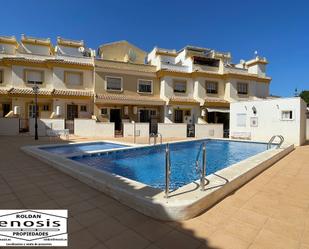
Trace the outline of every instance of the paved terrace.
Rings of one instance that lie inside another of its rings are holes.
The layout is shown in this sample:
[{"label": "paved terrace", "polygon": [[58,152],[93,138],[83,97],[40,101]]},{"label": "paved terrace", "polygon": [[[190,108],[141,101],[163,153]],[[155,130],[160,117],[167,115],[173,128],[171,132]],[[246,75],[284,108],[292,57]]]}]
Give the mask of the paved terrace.
[{"label": "paved terrace", "polygon": [[[191,249],[195,248],[204,249],[208,248],[215,249],[225,248],[232,249],[240,249],[244,248],[257,249],[309,249],[309,145],[298,148],[293,152],[234,193],[229,196],[208,211],[193,219],[183,222],[161,222],[145,216],[131,209],[61,172],[25,154],[19,150],[20,146],[37,143],[30,137],[0,137],[0,209],[28,208],[39,209],[63,208],[69,210],[69,248],[78,249],[163,249],[180,248]],[[49,143],[49,139],[40,139],[39,143],[45,144]]]}]

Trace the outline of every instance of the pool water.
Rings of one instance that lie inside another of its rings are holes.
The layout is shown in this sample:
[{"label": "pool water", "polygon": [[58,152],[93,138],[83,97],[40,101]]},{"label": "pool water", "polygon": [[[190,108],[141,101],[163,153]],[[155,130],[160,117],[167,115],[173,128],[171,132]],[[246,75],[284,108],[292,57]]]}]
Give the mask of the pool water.
[{"label": "pool water", "polygon": [[69,145],[65,145],[48,147],[41,147],[40,149],[51,153],[56,154],[64,155],[76,153],[85,153],[93,151],[103,150],[119,148],[125,148],[130,146],[106,142],[93,142],[93,143],[73,144]]},{"label": "pool water", "polygon": [[[266,144],[260,143],[244,142],[217,140],[205,140],[203,141],[193,141],[170,144],[171,170],[170,189],[174,190],[182,186],[199,179],[199,174],[196,170],[196,159],[202,143],[206,142],[207,159],[206,162],[206,174],[208,175],[262,152],[266,150]],[[165,145],[159,145],[148,147],[131,149],[114,151],[107,153],[103,153],[88,155],[70,157],[70,159],[94,168],[116,174],[151,186],[155,188],[165,189]],[[202,153],[198,154],[199,165],[202,165]]]}]

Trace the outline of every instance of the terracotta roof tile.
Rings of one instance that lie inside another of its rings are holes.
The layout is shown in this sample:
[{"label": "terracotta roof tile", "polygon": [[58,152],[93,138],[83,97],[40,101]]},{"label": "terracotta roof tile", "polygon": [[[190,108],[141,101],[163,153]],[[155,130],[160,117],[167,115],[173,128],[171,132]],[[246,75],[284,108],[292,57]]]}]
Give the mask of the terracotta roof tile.
[{"label": "terracotta roof tile", "polygon": [[169,100],[169,102],[177,102],[175,103],[179,102],[186,103],[194,104],[198,104],[199,102],[193,98],[188,97],[184,96],[172,96]]},{"label": "terracotta roof tile", "polygon": [[52,92],[53,95],[57,95],[70,96],[80,96],[91,97],[93,96],[93,92],[88,90],[75,90],[59,89],[54,89]]},{"label": "terracotta roof tile", "polygon": [[[8,93],[11,94],[21,94],[30,95],[34,95],[34,92],[32,88],[12,88],[8,90]],[[39,89],[38,94],[41,95],[51,95],[51,90],[43,89]]]},{"label": "terracotta roof tile", "polygon": [[7,93],[9,89],[7,88],[0,88],[0,94],[7,94]]},{"label": "terracotta roof tile", "polygon": [[[93,96],[93,92],[89,90],[80,90],[62,89],[39,89],[38,95],[45,96],[70,96],[85,97],[89,97]],[[34,95],[34,92],[32,88],[16,88],[6,89],[0,88],[0,94],[17,94],[30,95]]]},{"label": "terracotta roof tile", "polygon": [[158,97],[149,96],[131,95],[117,94],[113,94],[107,93],[109,94],[99,94],[96,96],[97,102],[115,102],[119,101],[124,102],[128,104],[136,103],[137,104],[149,103],[149,104],[153,103],[159,105],[164,105],[165,103],[166,102]]},{"label": "terracotta roof tile", "polygon": [[157,71],[155,66],[144,64],[136,64],[125,62],[121,62],[102,60],[96,60],[95,63],[96,67],[100,68],[119,69],[126,70],[143,72],[154,73]]},{"label": "terracotta roof tile", "polygon": [[205,97],[205,102],[221,103],[228,103],[230,102],[221,98],[215,97],[207,97],[206,99]]}]

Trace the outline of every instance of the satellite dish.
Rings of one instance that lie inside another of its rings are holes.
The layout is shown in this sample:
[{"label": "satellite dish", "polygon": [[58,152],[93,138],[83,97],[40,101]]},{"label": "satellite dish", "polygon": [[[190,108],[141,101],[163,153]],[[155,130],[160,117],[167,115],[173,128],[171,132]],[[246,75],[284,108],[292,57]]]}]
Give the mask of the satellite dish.
[{"label": "satellite dish", "polygon": [[134,50],[130,49],[128,52],[128,56],[129,60],[130,61],[134,62],[135,61],[137,56]]},{"label": "satellite dish", "polygon": [[79,47],[78,50],[81,54],[82,53],[85,51],[85,48],[83,47]]}]

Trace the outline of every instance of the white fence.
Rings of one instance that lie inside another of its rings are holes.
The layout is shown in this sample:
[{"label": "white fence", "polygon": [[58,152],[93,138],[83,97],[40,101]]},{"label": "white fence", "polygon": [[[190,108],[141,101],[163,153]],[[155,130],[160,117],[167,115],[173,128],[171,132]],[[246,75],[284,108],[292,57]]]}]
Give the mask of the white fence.
[{"label": "white fence", "polygon": [[0,135],[5,135],[9,136],[14,135],[18,135],[19,133],[19,118],[0,118]]},{"label": "white fence", "polygon": [[133,136],[134,132],[134,125],[135,127],[135,136],[140,137],[149,137],[149,123],[138,123],[132,124],[134,123],[125,122],[127,123],[123,123],[123,135],[124,137],[128,137]]},{"label": "white fence", "polygon": [[[47,130],[56,130],[56,131],[65,129],[65,120],[63,119],[38,119],[38,135],[41,136],[46,136],[47,134]],[[29,120],[29,131],[31,136],[34,136],[35,132],[35,119],[33,118]]]},{"label": "white fence", "polygon": [[158,123],[158,133],[160,133],[161,134],[163,138],[172,138],[170,137],[179,138],[186,138],[187,136],[187,124],[181,123]]},{"label": "white fence", "polygon": [[89,119],[75,119],[74,122],[74,134],[78,136],[85,137],[114,137],[114,123],[96,122],[95,120]]},{"label": "white fence", "polygon": [[223,124],[195,124],[195,137],[198,138],[212,137],[215,138],[223,138]]}]

